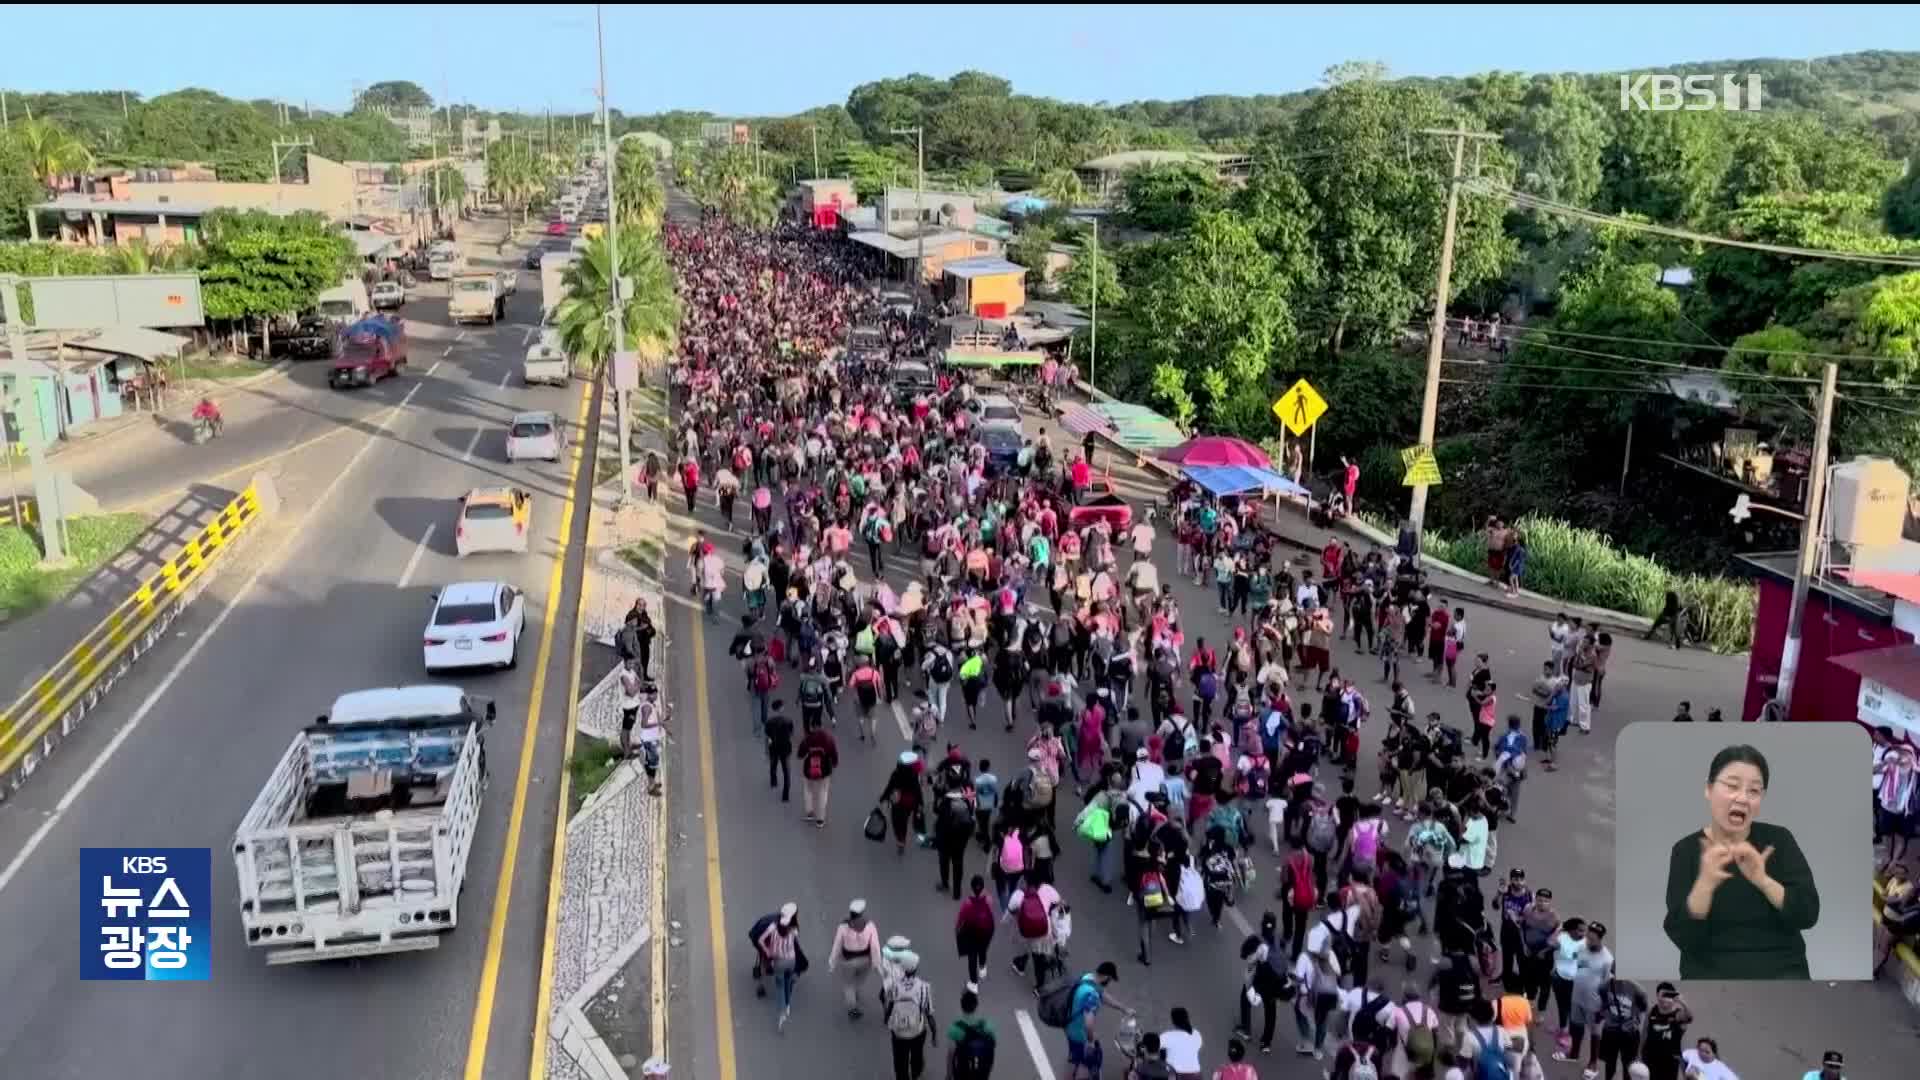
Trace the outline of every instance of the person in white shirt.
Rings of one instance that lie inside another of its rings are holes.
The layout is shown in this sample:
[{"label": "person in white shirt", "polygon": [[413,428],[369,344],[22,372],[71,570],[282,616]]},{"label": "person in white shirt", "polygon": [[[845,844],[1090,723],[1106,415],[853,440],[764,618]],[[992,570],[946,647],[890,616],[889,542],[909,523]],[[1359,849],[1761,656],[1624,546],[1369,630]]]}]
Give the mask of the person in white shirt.
[{"label": "person in white shirt", "polygon": [[1144,806],[1149,795],[1163,790],[1166,778],[1165,769],[1159,764],[1148,759],[1146,748],[1142,747],[1136,753],[1136,760],[1131,771],[1127,792],[1128,799],[1138,806]]},{"label": "person in white shirt", "polygon": [[1156,531],[1152,525],[1142,521],[1134,524],[1128,532],[1132,547],[1133,557],[1136,562],[1150,559],[1152,545],[1156,537]]},{"label": "person in white shirt", "polygon": [[1717,1040],[1703,1037],[1697,1041],[1695,1048],[1684,1051],[1682,1055],[1683,1076],[1688,1080],[1739,1080],[1737,1074],[1717,1056]]},{"label": "person in white shirt", "polygon": [[1178,1080],[1202,1077],[1200,1057],[1204,1037],[1194,1029],[1186,1007],[1175,1007],[1170,1012],[1172,1027],[1160,1034],[1160,1044],[1168,1066]]}]

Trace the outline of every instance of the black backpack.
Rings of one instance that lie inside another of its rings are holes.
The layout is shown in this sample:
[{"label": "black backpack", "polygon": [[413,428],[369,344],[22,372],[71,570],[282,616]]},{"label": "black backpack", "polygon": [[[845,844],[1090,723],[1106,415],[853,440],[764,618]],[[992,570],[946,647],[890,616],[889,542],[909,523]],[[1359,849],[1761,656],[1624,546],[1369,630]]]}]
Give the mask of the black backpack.
[{"label": "black backpack", "polygon": [[955,1080],[989,1080],[995,1059],[996,1041],[984,1022],[962,1020],[957,1022],[961,1035],[954,1045],[951,1077]]},{"label": "black backpack", "polygon": [[1374,1045],[1383,1055],[1393,1049],[1397,1042],[1396,1029],[1382,1019],[1393,1002],[1387,995],[1368,997],[1365,993],[1351,1023],[1354,1039]]},{"label": "black backpack", "polygon": [[[1328,944],[1329,950],[1343,972],[1353,971],[1353,960],[1356,948],[1356,944],[1350,932],[1345,927],[1335,927],[1330,916],[1322,919],[1322,925],[1328,932]],[[1347,917],[1342,914],[1342,923]]]},{"label": "black backpack", "polygon": [[954,671],[950,656],[946,652],[935,653],[931,669],[932,680],[937,683],[946,683],[952,679]]}]

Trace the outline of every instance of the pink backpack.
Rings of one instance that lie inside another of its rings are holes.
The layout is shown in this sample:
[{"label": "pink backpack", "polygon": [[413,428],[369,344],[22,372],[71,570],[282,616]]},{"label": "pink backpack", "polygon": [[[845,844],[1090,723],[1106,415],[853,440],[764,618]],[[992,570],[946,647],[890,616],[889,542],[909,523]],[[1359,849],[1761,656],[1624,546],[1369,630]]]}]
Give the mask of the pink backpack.
[{"label": "pink backpack", "polygon": [[1006,874],[1017,874],[1024,871],[1024,848],[1017,832],[1009,831],[1002,842],[999,860],[1000,869]]}]

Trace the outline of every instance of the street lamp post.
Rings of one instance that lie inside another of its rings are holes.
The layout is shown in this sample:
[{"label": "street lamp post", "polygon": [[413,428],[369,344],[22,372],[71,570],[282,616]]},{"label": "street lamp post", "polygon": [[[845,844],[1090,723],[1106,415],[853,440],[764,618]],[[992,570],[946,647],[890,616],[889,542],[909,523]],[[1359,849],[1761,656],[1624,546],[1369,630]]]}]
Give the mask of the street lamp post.
[{"label": "street lamp post", "polygon": [[916,289],[925,285],[924,268],[924,248],[925,228],[921,216],[924,212],[924,129],[920,124],[910,127],[892,129],[890,133],[896,135],[911,135],[915,137],[917,149],[916,195],[915,203],[916,213],[915,225],[917,244],[917,251],[915,263]]}]

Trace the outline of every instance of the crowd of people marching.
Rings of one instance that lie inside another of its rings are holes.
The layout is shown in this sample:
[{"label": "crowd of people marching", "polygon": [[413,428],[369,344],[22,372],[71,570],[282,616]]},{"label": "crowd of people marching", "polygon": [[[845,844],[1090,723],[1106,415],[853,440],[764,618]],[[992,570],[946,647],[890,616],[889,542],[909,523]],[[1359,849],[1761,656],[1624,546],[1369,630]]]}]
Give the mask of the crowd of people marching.
[{"label": "crowd of people marching", "polygon": [[[1113,1051],[1124,1076],[1251,1080],[1291,1014],[1292,1050],[1338,1080],[1541,1077],[1544,1058],[1584,1064],[1584,1077],[1731,1080],[1713,1038],[1689,1038],[1690,1009],[1670,983],[1647,990],[1615,975],[1603,924],[1578,917],[1519,868],[1497,871],[1500,825],[1516,821],[1529,772],[1554,769],[1555,742],[1571,727],[1585,732],[1601,699],[1612,639],[1563,619],[1552,627],[1538,678],[1505,691],[1470,641],[1467,611],[1435,599],[1410,553],[1366,552],[1332,541],[1312,566],[1273,553],[1245,507],[1182,484],[1118,532],[1100,515],[1075,516],[1099,469],[1094,443],[1055,445],[1044,430],[1005,462],[981,445],[977,386],[945,369],[932,390],[896,396],[887,369],[932,339],[929,319],[884,308],[836,243],[800,230],[750,234],[712,219],[665,231],[685,302],[671,459],[649,454],[641,476],[651,498],[666,484],[717,527],[697,532],[685,552],[686,583],[712,619],[725,619],[773,789],[786,801],[799,771],[803,819],[824,829],[843,766],[886,761],[877,804],[855,803],[869,837],[900,855],[931,849],[968,977],[945,1029],[914,941],[881,937],[865,899],[853,899],[827,944],[827,971],[853,1020],[877,1003],[898,1079],[919,1077],[944,1036],[946,1077],[989,1077],[1000,1040],[979,1009],[990,949],[1011,935],[1011,964],[1032,986],[1038,1019],[1065,1032],[1067,1080],[1102,1076]],[[1161,937],[1181,947],[1204,921],[1217,930],[1228,907],[1265,912],[1242,942],[1231,1038],[1207,1046],[1185,1007],[1158,1031],[1114,998],[1118,963],[1073,969],[1069,950],[1076,920],[1134,920],[1139,971],[1149,977]],[[807,959],[794,902],[749,927],[760,995],[772,995],[783,1030]],[[639,606],[625,634],[627,723],[656,745],[659,724],[644,683],[655,628]],[[1197,635],[1153,558],[1171,540],[1179,574],[1210,587],[1231,634],[1220,641]],[[1024,734],[1024,755],[1008,768],[965,746],[982,722]],[[1092,853],[1089,902],[1070,904],[1055,865],[1071,843]],[[842,760],[843,734],[875,747],[896,703],[908,719],[904,750]],[[895,356],[845,351],[850,331],[878,327]],[[1417,686],[1449,704],[1416,706]]]}]

